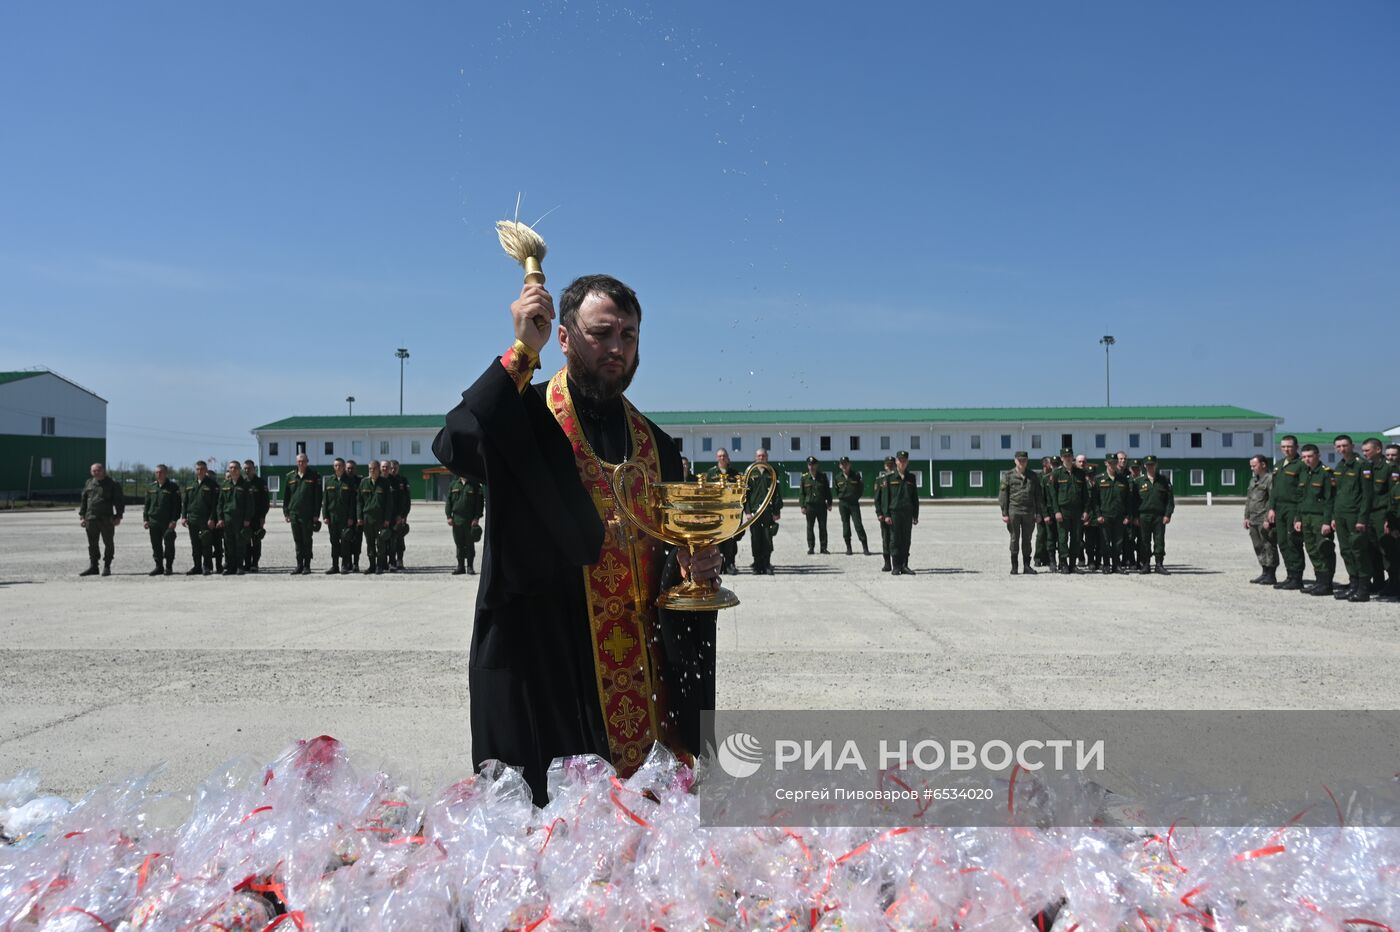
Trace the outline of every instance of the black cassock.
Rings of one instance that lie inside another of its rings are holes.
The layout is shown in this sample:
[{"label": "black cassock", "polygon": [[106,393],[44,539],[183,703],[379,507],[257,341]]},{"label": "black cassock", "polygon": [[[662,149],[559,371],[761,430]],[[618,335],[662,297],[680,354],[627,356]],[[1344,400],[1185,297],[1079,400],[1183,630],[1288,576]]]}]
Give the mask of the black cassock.
[{"label": "black cassock", "polygon": [[[611,757],[598,694],[582,568],[599,560],[605,527],[580,479],[572,447],[546,402],[547,383],[537,383],[520,392],[498,357],[464,394],[433,443],[434,454],[452,472],[487,484],[484,545],[469,663],[469,691],[473,765],[492,759],[522,767],[538,805],[546,803],[546,773],[552,758],[588,753]],[[658,611],[663,656],[660,662],[679,741],[693,755],[701,752],[699,711],[715,707],[715,614]],[[600,457],[615,464],[630,456],[630,433],[621,401],[591,406],[571,381],[568,388],[586,437]],[[672,439],[648,420],[656,441],[663,480],[681,479],[680,456]],[[668,549],[662,588],[680,581],[675,555]]]}]

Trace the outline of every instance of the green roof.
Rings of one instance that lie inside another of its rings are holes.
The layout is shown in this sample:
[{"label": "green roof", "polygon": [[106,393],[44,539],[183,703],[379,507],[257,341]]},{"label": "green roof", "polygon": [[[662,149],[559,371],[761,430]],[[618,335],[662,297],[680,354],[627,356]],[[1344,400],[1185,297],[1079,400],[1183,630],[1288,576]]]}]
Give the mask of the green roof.
[{"label": "green roof", "polygon": [[321,431],[342,430],[437,428],[441,428],[445,422],[445,414],[431,415],[294,416],[256,427],[253,431],[280,430],[317,430]]},{"label": "green roof", "polygon": [[1372,437],[1379,439],[1384,443],[1388,442],[1384,431],[1361,431],[1337,430],[1318,432],[1284,432],[1291,433],[1298,438],[1299,445],[1314,444],[1326,450],[1330,450],[1336,437],[1341,434],[1347,434],[1353,438],[1354,443],[1358,448],[1365,439]]},{"label": "green roof", "polygon": [[46,374],[46,370],[40,370],[36,371],[16,371],[0,372],[0,384],[4,384],[44,374]]},{"label": "green roof", "polygon": [[817,423],[852,423],[875,422],[904,423],[1075,421],[1118,421],[1123,420],[1164,422],[1214,420],[1278,420],[1275,416],[1231,405],[1205,405],[1207,406],[964,408],[736,410],[720,411],[646,411],[651,419],[661,425]]}]

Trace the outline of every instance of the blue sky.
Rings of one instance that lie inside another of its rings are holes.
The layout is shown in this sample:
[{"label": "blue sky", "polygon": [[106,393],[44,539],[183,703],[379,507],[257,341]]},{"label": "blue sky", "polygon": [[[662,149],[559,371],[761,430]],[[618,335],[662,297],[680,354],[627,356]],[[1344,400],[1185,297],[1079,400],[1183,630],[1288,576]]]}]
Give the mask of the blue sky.
[{"label": "blue sky", "polygon": [[1294,429],[1388,427],[1400,421],[1392,350],[1400,333],[1400,55],[1400,6],[1386,2],[886,4],[546,3],[10,4],[0,7],[0,319],[0,369],[48,365],[108,397],[112,462],[250,453],[249,427],[292,414],[343,413],[350,393],[358,414],[398,410],[398,346],[408,346],[405,411],[442,412],[511,338],[506,307],[519,288],[519,271],[498,251],[492,226],[524,191],[523,220],[543,215],[551,286],[595,270],[614,273],[637,288],[646,310],[642,367],[631,395],[644,409],[1089,404],[1103,401],[1103,333],[1113,333],[1115,403],[1233,403],[1278,414]]}]

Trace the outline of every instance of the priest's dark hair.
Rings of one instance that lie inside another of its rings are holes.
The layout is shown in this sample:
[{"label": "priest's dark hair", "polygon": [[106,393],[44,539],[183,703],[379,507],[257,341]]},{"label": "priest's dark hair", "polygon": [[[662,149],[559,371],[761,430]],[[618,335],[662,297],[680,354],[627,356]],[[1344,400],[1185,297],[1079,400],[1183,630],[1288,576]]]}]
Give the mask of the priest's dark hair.
[{"label": "priest's dark hair", "polygon": [[575,279],[560,296],[559,307],[559,319],[561,326],[574,331],[578,308],[591,293],[609,297],[623,312],[633,314],[640,324],[642,316],[642,311],[635,292],[620,280],[608,275],[590,275]]}]

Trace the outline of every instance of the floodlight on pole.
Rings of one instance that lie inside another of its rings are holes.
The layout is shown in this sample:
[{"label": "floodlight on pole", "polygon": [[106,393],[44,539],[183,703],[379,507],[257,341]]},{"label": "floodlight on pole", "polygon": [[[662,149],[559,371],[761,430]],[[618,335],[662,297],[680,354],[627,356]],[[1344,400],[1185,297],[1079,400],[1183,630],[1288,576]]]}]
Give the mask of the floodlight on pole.
[{"label": "floodlight on pole", "polygon": [[1115,337],[1110,335],[1104,335],[1099,342],[1104,346],[1105,350],[1106,382],[1106,406],[1111,407],[1111,379],[1109,353],[1110,349],[1116,342]]},{"label": "floodlight on pole", "polygon": [[349,415],[353,416],[353,404],[356,400],[354,396],[352,395],[346,397],[346,401],[349,407]]},{"label": "floodlight on pole", "polygon": [[395,353],[395,356],[400,359],[401,368],[400,375],[400,397],[399,414],[403,415],[403,392],[404,370],[404,361],[409,358],[410,354],[407,348],[398,348]]}]

